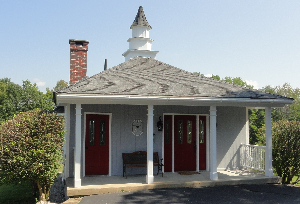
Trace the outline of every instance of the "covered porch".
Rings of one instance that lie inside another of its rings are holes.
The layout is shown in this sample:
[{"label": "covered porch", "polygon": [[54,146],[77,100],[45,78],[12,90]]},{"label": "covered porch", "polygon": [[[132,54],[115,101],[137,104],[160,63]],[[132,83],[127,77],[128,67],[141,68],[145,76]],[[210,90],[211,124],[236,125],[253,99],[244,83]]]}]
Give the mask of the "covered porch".
[{"label": "covered porch", "polygon": [[280,180],[280,178],[275,176],[269,177],[265,176],[264,172],[245,170],[233,170],[231,171],[218,171],[218,180],[210,180],[210,172],[206,171],[201,171],[200,174],[181,175],[177,172],[173,173],[169,172],[165,173],[163,177],[159,174],[154,176],[155,178],[153,184],[147,184],[145,181],[145,175],[132,175],[127,178],[120,176],[86,176],[81,179],[81,187],[75,188],[74,185],[73,178],[67,178],[67,196],[77,196],[97,194],[120,192],[129,191],[135,191],[158,188],[190,187],[202,187],[222,185],[252,184],[274,183],[278,183]]}]

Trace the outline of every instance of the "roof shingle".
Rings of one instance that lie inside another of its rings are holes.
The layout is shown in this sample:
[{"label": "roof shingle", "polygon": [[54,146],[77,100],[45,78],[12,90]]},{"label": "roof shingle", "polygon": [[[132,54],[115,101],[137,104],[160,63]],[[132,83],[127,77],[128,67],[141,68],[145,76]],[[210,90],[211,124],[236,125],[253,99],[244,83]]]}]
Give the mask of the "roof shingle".
[{"label": "roof shingle", "polygon": [[136,57],[132,59],[93,76],[84,78],[80,81],[58,91],[57,94],[86,94],[109,95],[123,95],[156,96],[189,97],[202,97],[225,98],[240,98],[263,99],[286,99],[293,100],[289,98],[260,91],[225,82],[202,76],[197,75],[183,70],[151,58]]}]

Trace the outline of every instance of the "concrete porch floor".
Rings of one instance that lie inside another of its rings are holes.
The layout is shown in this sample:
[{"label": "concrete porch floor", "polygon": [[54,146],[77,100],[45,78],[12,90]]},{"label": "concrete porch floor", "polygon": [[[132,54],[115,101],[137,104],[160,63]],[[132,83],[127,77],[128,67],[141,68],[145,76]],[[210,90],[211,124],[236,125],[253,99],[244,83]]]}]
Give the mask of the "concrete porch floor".
[{"label": "concrete porch floor", "polygon": [[200,174],[186,175],[181,175],[176,172],[171,174],[170,172],[164,173],[164,177],[161,176],[161,174],[155,176],[153,184],[146,184],[146,175],[129,175],[127,179],[121,176],[87,176],[81,179],[82,185],[80,188],[73,188],[73,178],[67,178],[67,196],[78,196],[98,194],[119,192],[126,191],[135,191],[148,189],[161,188],[188,187],[202,187],[207,186],[226,185],[249,184],[276,183],[280,182],[279,177],[267,177],[263,175],[265,174],[249,171],[218,171],[218,176],[219,180],[213,181],[209,179],[209,172],[203,170]]}]

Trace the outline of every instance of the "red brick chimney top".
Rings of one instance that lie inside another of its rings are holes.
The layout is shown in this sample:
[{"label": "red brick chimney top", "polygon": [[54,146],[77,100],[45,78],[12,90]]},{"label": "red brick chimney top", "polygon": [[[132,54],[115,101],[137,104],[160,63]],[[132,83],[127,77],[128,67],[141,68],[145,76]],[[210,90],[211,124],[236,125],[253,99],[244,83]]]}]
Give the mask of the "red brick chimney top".
[{"label": "red brick chimney top", "polygon": [[70,84],[72,84],[86,77],[87,67],[87,54],[89,41],[83,40],[79,40],[71,39],[69,40],[70,48]]}]

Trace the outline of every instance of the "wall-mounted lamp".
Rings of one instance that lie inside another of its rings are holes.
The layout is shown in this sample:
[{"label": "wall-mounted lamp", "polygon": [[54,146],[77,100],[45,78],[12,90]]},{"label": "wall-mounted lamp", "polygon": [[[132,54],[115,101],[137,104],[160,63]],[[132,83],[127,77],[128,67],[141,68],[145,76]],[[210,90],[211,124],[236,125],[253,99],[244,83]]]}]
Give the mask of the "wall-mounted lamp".
[{"label": "wall-mounted lamp", "polygon": [[158,131],[162,131],[163,129],[163,121],[161,119],[161,115],[159,118],[159,122],[158,120],[157,125]]}]

